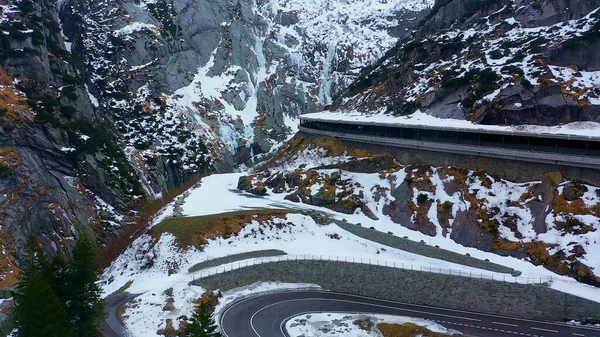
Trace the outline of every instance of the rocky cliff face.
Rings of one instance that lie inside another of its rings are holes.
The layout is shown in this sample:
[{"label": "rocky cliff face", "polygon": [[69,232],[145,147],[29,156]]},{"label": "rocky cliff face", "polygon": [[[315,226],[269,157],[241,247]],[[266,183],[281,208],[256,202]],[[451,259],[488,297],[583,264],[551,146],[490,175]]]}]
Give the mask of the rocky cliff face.
[{"label": "rocky cliff face", "polygon": [[387,53],[376,66],[364,72],[359,80],[344,91],[337,101],[339,109],[402,115],[411,114],[418,110],[438,117],[464,119],[484,124],[527,124],[552,125],[577,121],[600,121],[599,80],[598,72],[600,65],[596,56],[600,33],[598,9],[600,2],[592,0],[580,1],[557,0],[553,1],[476,1],[466,0],[444,1],[440,0],[415,33]]},{"label": "rocky cliff face", "polygon": [[24,1],[0,1],[0,27],[2,31],[0,51],[0,221],[2,281],[0,285],[11,285],[15,280],[15,258],[24,251],[23,247],[28,235],[39,235],[48,251],[66,250],[82,230],[92,230],[101,242],[107,242],[129,219],[123,214],[133,207],[143,194],[139,179],[112,136],[111,127],[92,104],[86,91],[85,81],[63,37],[54,1]]},{"label": "rocky cliff face", "polygon": [[173,186],[212,166],[222,171],[243,163],[251,164],[258,154],[267,152],[294,132],[297,116],[302,113],[315,111],[331,103],[331,97],[354,80],[362,67],[375,61],[420,20],[422,11],[430,5],[429,1],[415,0],[386,2],[376,1],[314,1],[248,0],[191,1],[173,0],[101,1],[67,0],[59,4],[66,34],[73,44],[73,53],[86,71],[90,90],[98,102],[98,109],[114,120],[123,139],[125,150],[151,190],[157,192]]}]

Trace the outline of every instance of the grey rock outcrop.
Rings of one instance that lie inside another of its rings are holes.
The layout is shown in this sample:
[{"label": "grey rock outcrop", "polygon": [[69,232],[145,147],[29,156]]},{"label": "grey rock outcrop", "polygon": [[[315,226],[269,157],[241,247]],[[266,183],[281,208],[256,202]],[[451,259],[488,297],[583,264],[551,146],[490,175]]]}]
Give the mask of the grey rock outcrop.
[{"label": "grey rock outcrop", "polygon": [[3,112],[0,116],[0,165],[3,171],[0,177],[0,205],[0,221],[4,234],[2,259],[7,258],[12,267],[25,251],[24,247],[29,235],[39,236],[45,249],[53,254],[59,251],[69,254],[75,239],[83,232],[92,233],[102,243],[110,242],[130,219],[122,214],[134,206],[134,198],[143,192],[122,151],[118,148],[109,123],[103,121],[88,95],[82,75],[61,34],[56,2],[50,1],[23,1],[16,4],[4,1],[2,5],[13,6],[9,13],[3,13],[2,30],[14,32],[2,37],[0,68],[2,75],[2,100]]}]

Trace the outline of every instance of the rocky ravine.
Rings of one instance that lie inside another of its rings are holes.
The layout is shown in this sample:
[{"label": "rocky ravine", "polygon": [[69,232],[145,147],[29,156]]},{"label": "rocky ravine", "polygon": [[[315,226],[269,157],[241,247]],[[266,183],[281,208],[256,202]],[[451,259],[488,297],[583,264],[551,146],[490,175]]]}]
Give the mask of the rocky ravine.
[{"label": "rocky ravine", "polygon": [[336,212],[347,214],[362,213],[373,219],[388,219],[398,224],[431,236],[443,236],[465,246],[525,259],[536,265],[542,265],[557,273],[571,276],[582,282],[598,286],[600,282],[598,261],[595,257],[598,247],[598,228],[600,224],[600,188],[576,181],[567,181],[559,172],[549,173],[535,181],[516,183],[483,172],[454,167],[433,167],[426,165],[400,165],[390,156],[350,148],[331,138],[298,135],[279,150],[272,159],[254,173],[240,178],[238,188],[257,195],[284,194],[287,200],[329,208]]},{"label": "rocky ravine", "polygon": [[0,261],[5,281],[0,286],[15,284],[15,263],[29,234],[40,235],[47,251],[67,250],[82,229],[91,229],[102,243],[109,242],[126,225],[136,220],[135,212],[144,196],[152,198],[189,180],[194,176],[215,170],[226,170],[245,162],[289,136],[296,124],[295,117],[304,111],[314,111],[329,103],[331,97],[354,79],[364,65],[374,62],[416,23],[432,3],[420,0],[392,1],[257,1],[84,0],[0,1],[0,132]]}]

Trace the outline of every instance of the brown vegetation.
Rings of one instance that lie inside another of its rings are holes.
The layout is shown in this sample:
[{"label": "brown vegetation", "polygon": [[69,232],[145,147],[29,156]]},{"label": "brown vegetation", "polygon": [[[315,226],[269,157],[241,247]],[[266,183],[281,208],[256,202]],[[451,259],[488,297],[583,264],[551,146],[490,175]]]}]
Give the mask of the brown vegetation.
[{"label": "brown vegetation", "polygon": [[15,265],[14,261],[16,254],[14,243],[14,239],[7,229],[0,229],[0,246],[2,249],[2,254],[0,254],[0,288],[14,286],[20,281],[18,277],[20,269]]},{"label": "brown vegetation", "polygon": [[[469,192],[469,187],[467,183],[468,175],[468,171],[464,169],[460,169],[452,167],[448,169],[448,174],[454,176],[454,181],[459,190],[460,190],[463,197],[470,202],[471,206],[477,217],[478,221],[478,226],[484,229],[489,233],[497,237],[498,235],[498,224],[496,220],[491,219],[492,217],[491,211],[484,207],[485,199],[478,199],[475,194]],[[489,185],[491,188],[491,181],[486,175],[480,172],[474,174],[482,180],[482,185]]]},{"label": "brown vegetation", "polygon": [[381,333],[385,337],[438,337],[461,336],[459,335],[450,335],[431,331],[425,328],[411,323],[400,324],[382,323],[377,324],[377,328]]},{"label": "brown vegetation", "polygon": [[373,154],[365,150],[355,149],[343,144],[341,141],[332,137],[324,136],[320,136],[316,137],[299,134],[296,134],[291,140],[287,142],[276,152],[272,158],[268,160],[262,166],[255,168],[258,170],[262,168],[274,167],[292,159],[299,153],[310,148],[321,148],[325,150],[328,157],[335,157],[344,155],[357,158],[374,157]]},{"label": "brown vegetation", "polygon": [[4,168],[3,169],[11,171],[17,166],[19,166],[21,163],[19,159],[20,152],[13,146],[9,146],[7,147],[0,147],[0,169]]},{"label": "brown vegetation", "polygon": [[136,223],[125,227],[118,237],[113,240],[101,249],[100,256],[100,263],[102,268],[108,267],[112,261],[125,251],[130,244],[143,233],[152,217],[163,207],[174,200],[178,196],[196,184],[203,176],[197,176],[178,187],[163,193],[162,198],[158,199],[144,199],[141,204],[139,213],[134,216]]},{"label": "brown vegetation", "polygon": [[171,218],[166,220],[152,228],[151,233],[157,240],[162,234],[167,232],[175,235],[181,248],[186,250],[190,245],[200,249],[209,240],[220,237],[227,238],[237,235],[244,227],[253,221],[266,224],[275,219],[287,219],[286,214],[295,212],[293,210],[281,209],[258,209],[254,210],[241,211],[211,215],[194,217]]},{"label": "brown vegetation", "polygon": [[555,189],[554,195],[552,211],[555,215],[562,214],[560,213],[575,215],[581,215],[592,214],[594,212],[596,216],[600,216],[600,213],[595,213],[600,207],[600,205],[595,205],[597,207],[587,208],[582,198],[579,198],[572,201],[567,201],[564,196],[564,194],[558,194]]}]

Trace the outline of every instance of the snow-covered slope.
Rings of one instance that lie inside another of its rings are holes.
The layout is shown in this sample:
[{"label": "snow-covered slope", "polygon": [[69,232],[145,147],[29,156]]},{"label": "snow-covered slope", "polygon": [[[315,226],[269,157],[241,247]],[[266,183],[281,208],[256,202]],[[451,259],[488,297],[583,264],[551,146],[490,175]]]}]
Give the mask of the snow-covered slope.
[{"label": "snow-covered slope", "polygon": [[361,218],[367,217],[378,224],[398,224],[394,227],[386,225],[385,231],[413,230],[424,234],[426,239],[442,246],[450,242],[499,254],[513,256],[547,268],[555,273],[572,276],[582,282],[599,285],[600,264],[596,258],[600,245],[600,188],[576,181],[567,181],[558,173],[541,176],[540,180],[518,183],[492,176],[481,170],[472,170],[450,166],[434,167],[427,165],[400,165],[389,155],[375,155],[363,150],[353,150],[333,139],[298,136],[280,150],[264,169],[239,179],[238,188],[259,195],[270,195],[301,204],[324,207],[341,214],[358,217],[354,222],[362,222]]},{"label": "snow-covered slope", "polygon": [[[425,327],[428,331],[436,332],[444,336],[457,335],[462,335],[457,331],[448,329],[430,320],[418,319],[410,317],[401,316],[379,315],[367,315],[336,313],[313,313],[298,316],[291,318],[286,324],[287,331],[290,336],[295,337],[309,336],[316,337],[325,337],[331,335],[341,335],[347,337],[363,337],[380,336],[382,332],[377,329],[377,325],[382,323],[397,324],[413,324]],[[368,325],[372,325],[371,329]]]}]

